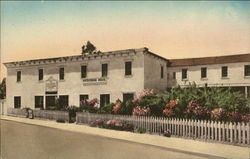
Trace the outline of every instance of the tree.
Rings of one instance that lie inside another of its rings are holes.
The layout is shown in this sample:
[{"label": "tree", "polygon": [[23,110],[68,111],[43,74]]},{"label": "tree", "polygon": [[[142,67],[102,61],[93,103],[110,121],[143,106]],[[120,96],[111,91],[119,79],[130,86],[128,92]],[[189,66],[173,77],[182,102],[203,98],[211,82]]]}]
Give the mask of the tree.
[{"label": "tree", "polygon": [[5,99],[6,95],[6,78],[3,78],[2,82],[0,84],[0,99]]},{"label": "tree", "polygon": [[86,47],[84,44],[82,47],[82,54],[86,54],[87,53],[92,54],[90,53],[95,53],[96,49],[96,47],[89,41],[87,41]]}]

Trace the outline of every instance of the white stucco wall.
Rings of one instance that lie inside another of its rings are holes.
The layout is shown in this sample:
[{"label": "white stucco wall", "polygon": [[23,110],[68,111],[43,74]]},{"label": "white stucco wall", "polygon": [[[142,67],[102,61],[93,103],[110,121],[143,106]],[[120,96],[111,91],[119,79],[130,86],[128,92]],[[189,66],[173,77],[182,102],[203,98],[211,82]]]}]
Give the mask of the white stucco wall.
[{"label": "white stucco wall", "polygon": [[[170,76],[168,81],[170,81],[168,83],[170,87],[176,85],[182,85],[180,86],[188,85],[189,82],[195,82],[197,85],[204,86],[206,82],[209,86],[250,86],[250,77],[245,77],[244,74],[244,65],[250,65],[250,62],[241,62],[239,63],[218,64],[208,65],[189,66],[175,67],[169,67],[168,72]],[[228,68],[228,77],[226,78],[222,78],[221,75],[221,67],[223,66],[227,66]],[[201,79],[201,67],[207,67],[207,78],[203,79]],[[182,80],[182,71],[183,67],[188,69],[187,74],[187,80]],[[176,80],[173,80],[173,72],[176,72]]]},{"label": "white stucco wall", "polygon": [[[144,61],[144,77],[145,81],[144,86],[145,89],[154,89],[156,93],[157,92],[163,92],[166,90],[167,86],[167,61],[151,55],[149,54],[145,54]],[[163,66],[164,75],[162,79],[161,77],[161,66]]]},{"label": "white stucco wall", "polygon": [[[50,77],[52,77],[58,81],[58,95],[69,95],[69,104],[79,106],[79,94],[88,94],[90,99],[95,98],[100,98],[100,94],[110,94],[110,101],[113,102],[119,98],[119,99],[123,100],[123,93],[137,93],[143,89],[144,89],[144,67],[144,57],[143,53],[129,54],[131,55],[126,54],[114,56],[113,55],[108,57],[104,58],[99,57],[87,60],[70,62],[36,65],[38,66],[29,66],[14,68],[7,68],[7,101],[6,105],[10,107],[14,107],[14,96],[21,96],[21,106],[34,108],[34,96],[40,95],[45,96],[45,81]],[[107,84],[95,85],[83,85],[83,82],[81,78],[81,65],[87,64],[88,70],[87,78],[97,78],[101,77],[101,63],[108,63],[108,75]],[[128,77],[125,77],[125,61],[132,61],[132,76]],[[64,66],[65,75],[65,79],[62,81],[58,80],[59,79],[59,68]],[[44,81],[38,81],[38,69],[43,67],[44,71]],[[16,71],[21,69],[22,75],[21,82],[16,82]]]}]

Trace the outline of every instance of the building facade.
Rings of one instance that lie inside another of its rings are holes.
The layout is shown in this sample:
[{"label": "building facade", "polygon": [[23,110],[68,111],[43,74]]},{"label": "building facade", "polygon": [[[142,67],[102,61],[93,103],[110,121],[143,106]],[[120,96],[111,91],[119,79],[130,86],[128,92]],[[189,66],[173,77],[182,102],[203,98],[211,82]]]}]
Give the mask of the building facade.
[{"label": "building facade", "polygon": [[100,101],[100,106],[102,106],[106,103],[113,102],[118,99],[123,100],[127,100],[133,98],[140,91],[146,88],[154,89],[157,92],[162,92],[166,90],[167,82],[167,68],[168,60],[161,57],[148,51],[147,47],[140,49],[132,49],[109,52],[101,53],[86,54],[77,56],[62,57],[46,59],[24,61],[5,63],[7,70],[7,77],[6,81],[7,87],[7,105],[13,108],[27,107],[34,108],[45,108],[55,104],[57,96],[63,105],[80,105],[80,100],[98,98]]},{"label": "building facade", "polygon": [[182,59],[166,59],[151,52],[146,48],[139,49],[131,49],[108,52],[101,52],[72,56],[33,60],[4,63],[7,69],[7,74],[6,83],[7,87],[6,96],[6,106],[14,108],[20,108],[27,107],[40,109],[55,105],[57,97],[63,106],[72,105],[79,106],[82,99],[91,99],[95,98],[99,99],[100,107],[106,103],[113,102],[118,99],[123,100],[128,100],[134,98],[138,93],[144,89],[154,89],[156,93],[164,92],[174,86],[179,85],[184,87],[193,82],[200,86],[233,87],[242,91],[249,97],[250,79],[250,54],[227,56],[202,58]]}]

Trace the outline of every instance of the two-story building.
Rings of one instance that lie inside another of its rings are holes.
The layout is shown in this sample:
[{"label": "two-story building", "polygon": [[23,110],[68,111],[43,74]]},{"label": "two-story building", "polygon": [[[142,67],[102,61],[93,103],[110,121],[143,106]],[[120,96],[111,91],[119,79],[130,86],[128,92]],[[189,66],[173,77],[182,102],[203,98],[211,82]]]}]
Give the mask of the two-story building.
[{"label": "two-story building", "polygon": [[107,52],[101,52],[72,56],[32,60],[5,63],[7,70],[7,95],[6,104],[8,107],[17,108],[27,107],[34,108],[44,108],[55,105],[56,98],[59,98],[62,105],[73,105],[80,106],[80,100],[98,98],[100,102],[100,107],[106,103],[113,102],[118,99],[123,100],[127,100],[131,99],[144,89],[154,89],[155,92],[163,92],[174,86],[178,85],[185,87],[190,83],[195,82],[198,86],[219,87],[230,87],[243,92],[249,97],[250,91],[250,54],[235,55],[227,56],[198,58],[182,59],[166,59],[151,52],[146,48],[139,49],[131,49]]},{"label": "two-story building", "polygon": [[100,100],[100,107],[107,103],[116,101],[117,99],[124,100],[132,99],[140,91],[147,88],[153,89],[157,92],[163,92],[167,87],[167,70],[168,60],[155,54],[150,52],[146,47],[141,49],[134,49],[88,54],[55,58],[42,59],[5,63],[7,70],[7,100],[6,105],[13,108],[27,107],[36,108],[46,107],[55,105],[57,96],[62,105],[74,105],[79,106],[81,100],[97,98]]},{"label": "two-story building", "polygon": [[234,90],[243,92],[249,99],[250,95],[250,54],[241,54],[237,55],[224,56],[212,57],[195,58],[179,59],[173,59],[169,60],[168,75],[168,87],[170,88],[177,85],[184,87],[191,83],[195,82],[198,86],[205,87],[203,86],[214,87],[230,87]]}]

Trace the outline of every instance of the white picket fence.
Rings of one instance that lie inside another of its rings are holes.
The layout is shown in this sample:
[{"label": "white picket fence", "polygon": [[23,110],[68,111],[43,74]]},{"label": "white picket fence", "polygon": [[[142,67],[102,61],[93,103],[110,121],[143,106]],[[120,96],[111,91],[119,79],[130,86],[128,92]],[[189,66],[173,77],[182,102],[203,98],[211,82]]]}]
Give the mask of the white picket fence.
[{"label": "white picket fence", "polygon": [[80,113],[76,113],[76,122],[79,124],[87,124],[98,119],[104,120],[108,120],[113,119],[128,122],[132,124],[137,128],[145,129],[149,133],[158,134],[162,134],[164,130],[170,130],[173,136],[177,137],[190,138],[199,140],[212,141],[227,143],[245,145],[250,145],[250,127],[249,123],[243,123],[222,122],[201,120],[179,119],[174,118],[154,117],[139,116],[119,115],[102,114]]},{"label": "white picket fence", "polygon": [[64,120],[65,122],[69,122],[69,113],[67,111],[63,111],[49,110],[33,110],[34,118],[42,119],[55,120]]}]

